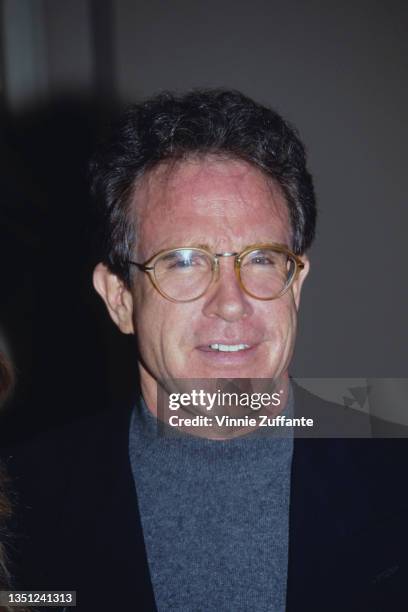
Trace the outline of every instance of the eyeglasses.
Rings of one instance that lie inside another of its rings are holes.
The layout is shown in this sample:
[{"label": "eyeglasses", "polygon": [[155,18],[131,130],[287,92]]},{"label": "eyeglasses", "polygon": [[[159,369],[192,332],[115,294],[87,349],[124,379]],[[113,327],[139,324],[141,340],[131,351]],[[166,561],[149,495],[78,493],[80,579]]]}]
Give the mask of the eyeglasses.
[{"label": "eyeglasses", "polygon": [[254,298],[261,300],[272,300],[280,297],[289,290],[299,273],[304,267],[302,260],[284,245],[273,243],[269,244],[258,244],[249,246],[239,253],[233,252],[218,253],[214,254],[202,247],[182,247],[160,251],[144,263],[140,263],[133,261],[128,262],[148,274],[153,285],[164,298],[176,302],[189,302],[199,299],[219,277],[219,258],[224,257],[234,257],[235,272],[240,285],[244,292]]}]

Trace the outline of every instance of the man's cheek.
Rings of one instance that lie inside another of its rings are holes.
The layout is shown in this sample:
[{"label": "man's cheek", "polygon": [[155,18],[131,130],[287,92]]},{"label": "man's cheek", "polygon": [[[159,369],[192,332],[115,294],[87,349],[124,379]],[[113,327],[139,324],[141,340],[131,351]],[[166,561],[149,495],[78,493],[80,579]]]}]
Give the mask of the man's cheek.
[{"label": "man's cheek", "polygon": [[170,363],[176,359],[179,352],[179,343],[177,335],[177,330],[176,325],[172,324],[171,320],[167,319],[164,324],[161,328],[157,328],[158,340],[157,344],[160,348],[161,353],[165,359],[168,365],[172,365]]}]

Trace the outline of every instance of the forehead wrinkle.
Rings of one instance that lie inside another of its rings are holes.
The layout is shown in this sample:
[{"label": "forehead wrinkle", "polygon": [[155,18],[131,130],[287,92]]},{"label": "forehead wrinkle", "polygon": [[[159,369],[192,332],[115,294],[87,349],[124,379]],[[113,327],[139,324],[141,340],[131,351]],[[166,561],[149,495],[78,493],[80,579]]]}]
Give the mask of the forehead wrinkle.
[{"label": "forehead wrinkle", "polygon": [[[171,223],[173,216],[177,217],[175,224],[186,221],[190,223],[189,235],[173,244],[166,243],[166,236],[158,244],[165,248],[176,246],[197,246],[201,244],[210,250],[217,247],[217,251],[226,250],[238,250],[247,246],[247,240],[243,243],[244,224],[237,225],[234,221],[242,216],[243,211],[251,213],[251,201],[255,201],[254,218],[269,206],[272,216],[281,221],[282,225],[288,229],[288,239],[290,244],[292,233],[288,207],[284,196],[278,184],[260,170],[244,162],[235,165],[233,161],[223,165],[214,166],[193,160],[181,160],[158,165],[138,180],[134,193],[132,206],[138,209],[137,220],[137,235],[157,236],[157,228],[161,220]],[[222,224],[213,239],[200,231],[196,236],[194,224],[200,225],[200,219],[217,218]],[[255,183],[245,181],[245,177],[254,170],[262,180]],[[272,241],[273,236],[263,235],[250,242]],[[226,179],[227,196],[223,197],[223,183]],[[212,180],[214,184],[214,190],[205,190]],[[180,192],[179,198],[174,198],[174,192]],[[177,206],[179,202],[183,203],[183,208]],[[185,171],[180,178],[180,170]],[[204,186],[204,193],[200,192]]]},{"label": "forehead wrinkle", "polygon": [[[248,181],[245,182],[245,177],[252,172],[257,174],[262,180],[250,186],[254,196],[254,200],[262,199],[275,201],[277,193],[285,199],[280,187],[268,176],[258,168],[241,160],[230,159],[224,160],[216,156],[208,156],[201,159],[190,158],[183,160],[170,160],[159,164],[138,180],[135,189],[135,199],[140,191],[145,191],[145,201],[153,202],[153,206],[160,200],[161,212],[169,211],[178,200],[173,200],[173,192],[180,190],[180,170],[190,170],[185,176],[181,175],[183,199],[186,203],[198,203],[199,205],[194,212],[212,216],[212,214],[224,215],[226,205],[229,213],[240,213],[242,208],[246,210],[251,206],[252,198],[244,197],[243,190],[248,188]],[[209,175],[210,180],[204,176],[205,186],[214,181],[214,194],[208,193],[194,193],[201,186],[202,175]],[[237,197],[224,197],[220,194],[227,179],[230,191],[237,193]],[[202,208],[207,209],[210,204],[210,212],[206,214]],[[274,206],[274,212],[278,212],[278,207]],[[258,199],[259,191],[263,197]],[[203,208],[201,203],[206,204]]]},{"label": "forehead wrinkle", "polygon": [[[203,208],[210,209],[206,215],[223,215],[226,204],[230,213],[239,212],[242,208],[246,209],[251,204],[243,194],[243,189],[249,185],[244,181],[248,174],[254,171],[264,179],[262,183],[251,187],[255,197],[262,191],[265,196],[270,197],[269,186],[266,182],[267,177],[259,170],[246,162],[239,160],[227,160],[212,156],[206,158],[167,161],[160,164],[147,173],[140,185],[146,191],[147,199],[151,199],[152,192],[160,202],[162,209],[170,209],[178,201],[173,199],[173,193],[181,190],[183,201],[187,204],[191,203],[198,204],[195,213],[202,213]],[[200,192],[203,182],[206,187],[213,184],[213,193],[207,191],[204,195]],[[222,193],[226,180],[229,193],[225,198]],[[233,200],[233,209],[229,206]]]},{"label": "forehead wrinkle", "polygon": [[[214,186],[213,193],[197,194],[193,194],[192,202],[198,205],[198,211],[201,211],[201,204],[203,204],[204,216],[227,217],[237,217],[241,215],[243,211],[247,212],[251,207],[252,200],[256,201],[259,197],[260,185],[251,186],[251,190],[255,193],[248,194],[248,185],[245,181],[245,177],[250,170],[246,168],[239,173],[235,173],[231,172],[225,176],[218,172],[211,172],[210,177],[214,182]],[[223,191],[225,182],[228,190],[228,194],[225,198]]]}]

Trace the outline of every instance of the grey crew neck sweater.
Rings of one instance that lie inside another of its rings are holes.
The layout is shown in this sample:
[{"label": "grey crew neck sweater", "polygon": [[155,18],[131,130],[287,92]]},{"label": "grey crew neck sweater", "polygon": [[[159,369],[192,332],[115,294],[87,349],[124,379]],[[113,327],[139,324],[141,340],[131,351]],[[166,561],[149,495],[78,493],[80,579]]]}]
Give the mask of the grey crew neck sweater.
[{"label": "grey crew neck sweater", "polygon": [[[130,459],[136,486],[149,567],[158,611],[197,612],[265,612],[283,612],[285,608],[287,575],[290,478],[293,444],[292,435],[281,438],[250,435],[224,441],[210,440],[189,436],[174,438],[158,437],[156,420],[141,399],[132,416],[129,441]],[[290,414],[293,407],[291,398],[283,413]]]}]

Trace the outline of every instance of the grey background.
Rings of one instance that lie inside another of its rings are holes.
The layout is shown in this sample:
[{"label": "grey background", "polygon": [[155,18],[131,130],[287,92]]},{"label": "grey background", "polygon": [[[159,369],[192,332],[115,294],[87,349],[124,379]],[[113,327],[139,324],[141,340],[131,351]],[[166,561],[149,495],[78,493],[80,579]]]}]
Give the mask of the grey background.
[{"label": "grey background", "polygon": [[311,252],[312,271],[304,291],[297,350],[292,373],[304,377],[403,377],[407,375],[407,301],[406,246],[407,208],[406,203],[407,125],[408,3],[400,1],[343,1],[209,0],[202,2],[187,0],[96,0],[2,0],[2,101],[15,117],[34,104],[57,96],[107,98],[129,102],[167,88],[182,91],[195,86],[233,87],[276,109],[297,126],[308,150],[310,168],[314,176],[320,212],[316,242]]}]

